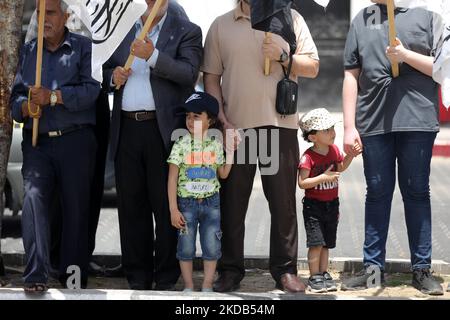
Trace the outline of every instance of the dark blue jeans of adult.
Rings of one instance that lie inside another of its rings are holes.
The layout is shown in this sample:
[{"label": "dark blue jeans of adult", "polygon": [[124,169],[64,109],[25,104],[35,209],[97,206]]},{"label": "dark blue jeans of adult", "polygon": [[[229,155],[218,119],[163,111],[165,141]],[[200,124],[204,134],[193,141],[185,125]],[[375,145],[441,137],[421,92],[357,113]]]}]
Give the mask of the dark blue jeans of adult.
[{"label": "dark blue jeans of adult", "polygon": [[436,137],[436,132],[396,132],[361,138],[365,149],[363,150],[364,171],[367,187],[365,207],[365,223],[364,266],[377,265],[384,271],[386,251],[386,243],[389,225],[392,201],[396,180],[396,168],[398,172],[398,181],[403,200],[408,235],[412,266],[413,270],[419,269],[430,268],[431,264],[432,241],[431,236],[431,211],[429,178],[433,144]]},{"label": "dark blue jeans of adult", "polygon": [[81,285],[85,286],[87,282],[88,246],[88,230],[90,195],[97,144],[93,129],[89,127],[85,127],[58,137],[50,137],[40,134],[37,148],[31,146],[31,130],[24,129],[22,147],[23,153],[23,165],[22,170],[25,194],[22,215],[22,228],[23,240],[26,256],[26,266],[23,277],[24,283],[47,283],[50,271],[49,249],[50,241],[49,218],[50,206],[57,188],[61,203],[61,219],[62,223],[59,268],[59,279],[63,285],[68,277],[67,270],[68,266],[79,266],[81,273]]}]

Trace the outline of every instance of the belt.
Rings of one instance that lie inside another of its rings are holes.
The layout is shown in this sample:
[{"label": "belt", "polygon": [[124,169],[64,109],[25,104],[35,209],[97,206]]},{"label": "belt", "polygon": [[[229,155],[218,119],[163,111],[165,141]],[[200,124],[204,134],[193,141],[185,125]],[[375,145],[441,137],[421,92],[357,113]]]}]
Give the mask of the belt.
[{"label": "belt", "polygon": [[200,204],[204,201],[205,201],[217,195],[217,193],[215,193],[207,197],[203,198],[185,198],[179,197],[182,199],[191,199],[195,201]]},{"label": "belt", "polygon": [[139,111],[135,112],[121,111],[122,116],[126,118],[132,119],[136,121],[143,121],[152,120],[156,119],[156,111]]},{"label": "belt", "polygon": [[[47,133],[40,133],[39,136],[42,137],[48,137],[50,138],[59,137],[66,134],[85,128],[89,128],[93,126],[92,125],[86,124],[82,125],[78,125],[71,127],[59,130],[46,132]],[[31,134],[31,130],[26,130],[29,131],[30,131],[30,135]]]}]

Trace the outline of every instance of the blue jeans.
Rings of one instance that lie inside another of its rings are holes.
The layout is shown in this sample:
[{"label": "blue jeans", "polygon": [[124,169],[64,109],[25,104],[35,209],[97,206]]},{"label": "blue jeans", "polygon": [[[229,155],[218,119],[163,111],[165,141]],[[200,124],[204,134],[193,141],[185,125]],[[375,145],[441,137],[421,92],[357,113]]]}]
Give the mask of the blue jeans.
[{"label": "blue jeans", "polygon": [[363,153],[364,171],[367,187],[365,206],[365,224],[364,263],[366,267],[370,265],[377,265],[384,271],[386,247],[392,201],[396,180],[396,160],[398,164],[398,179],[403,201],[411,256],[411,264],[413,269],[430,268],[431,264],[432,241],[431,236],[431,212],[429,178],[433,144],[437,133],[425,132],[396,132],[362,138],[364,149]]},{"label": "blue jeans", "polygon": [[186,229],[178,231],[178,235],[177,258],[182,261],[187,261],[195,259],[196,249],[196,244],[197,228],[199,225],[200,240],[202,251],[202,256],[203,260],[218,260],[221,256],[221,240],[222,234],[220,226],[220,197],[218,192],[212,196],[200,200],[192,198],[178,198],[178,206],[186,221]]}]

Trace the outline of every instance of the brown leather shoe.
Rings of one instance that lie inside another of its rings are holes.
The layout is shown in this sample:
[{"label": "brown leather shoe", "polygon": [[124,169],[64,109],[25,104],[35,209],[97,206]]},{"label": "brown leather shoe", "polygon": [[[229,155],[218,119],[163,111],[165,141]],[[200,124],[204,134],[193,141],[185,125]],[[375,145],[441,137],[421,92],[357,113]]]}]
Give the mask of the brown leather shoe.
[{"label": "brown leather shoe", "polygon": [[213,286],[213,290],[216,292],[230,292],[238,290],[240,286],[240,281],[237,280],[237,277],[228,273],[224,273],[219,276],[219,277],[215,282]]},{"label": "brown leather shoe", "polygon": [[295,274],[285,273],[280,278],[280,280],[277,284],[277,288],[286,292],[294,293],[303,292],[305,291],[305,285]]}]

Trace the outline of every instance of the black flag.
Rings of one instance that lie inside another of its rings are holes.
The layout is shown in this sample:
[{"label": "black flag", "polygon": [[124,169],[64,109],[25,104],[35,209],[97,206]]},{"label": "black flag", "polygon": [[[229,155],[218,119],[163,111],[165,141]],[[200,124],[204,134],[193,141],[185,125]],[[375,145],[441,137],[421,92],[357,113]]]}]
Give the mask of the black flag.
[{"label": "black flag", "polygon": [[294,54],[296,49],[296,38],[293,25],[293,21],[291,11],[292,0],[251,0],[251,18],[252,28],[260,31],[269,32],[280,35],[289,45],[291,54]]}]

